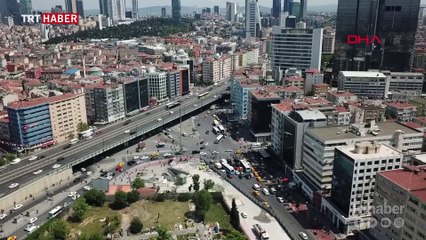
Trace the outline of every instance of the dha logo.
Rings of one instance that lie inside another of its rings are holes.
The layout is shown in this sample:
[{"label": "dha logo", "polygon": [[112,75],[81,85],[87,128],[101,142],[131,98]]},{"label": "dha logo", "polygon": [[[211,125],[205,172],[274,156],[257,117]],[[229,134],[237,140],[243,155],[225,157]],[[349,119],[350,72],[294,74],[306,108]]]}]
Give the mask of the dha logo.
[{"label": "dha logo", "polygon": [[79,15],[76,13],[42,13],[41,15],[37,14],[26,14],[22,15],[22,17],[23,23],[27,23],[31,24],[38,23],[46,24],[59,25],[72,25],[70,24],[78,25],[79,19]]},{"label": "dha logo", "polygon": [[364,38],[359,35],[348,35],[347,38],[347,43],[350,45],[361,44],[361,42],[364,42],[368,44],[376,43],[381,44],[381,41],[379,37],[375,35],[371,38],[370,39],[368,35],[365,36],[367,37]]}]

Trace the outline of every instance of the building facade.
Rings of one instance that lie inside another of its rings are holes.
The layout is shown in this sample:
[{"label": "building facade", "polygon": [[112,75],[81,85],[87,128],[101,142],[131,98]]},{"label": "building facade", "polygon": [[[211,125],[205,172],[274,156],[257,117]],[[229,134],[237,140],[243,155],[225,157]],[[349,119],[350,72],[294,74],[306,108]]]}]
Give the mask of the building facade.
[{"label": "building facade", "polygon": [[260,12],[258,2],[258,0],[245,0],[245,37],[248,38],[253,38],[260,37],[261,25]]},{"label": "building facade", "polygon": [[170,0],[172,1],[171,5],[172,3],[172,18],[175,20],[180,21],[181,17],[181,0]]},{"label": "building facade", "polygon": [[273,68],[279,68],[283,70],[290,68],[295,68],[303,70],[310,69],[320,69],[321,65],[322,42],[323,30],[321,29],[293,29],[289,28],[273,27],[272,36],[272,49],[271,64]]},{"label": "building facade", "polygon": [[227,2],[226,5],[226,19],[231,22],[234,23],[238,21],[238,4],[234,2]]},{"label": "building facade", "polygon": [[360,97],[364,97],[378,99],[383,99],[388,96],[389,88],[389,83],[386,77],[383,73],[379,72],[367,71],[341,71],[338,76],[338,86],[339,90],[348,91]]},{"label": "building facade", "polygon": [[149,88],[149,92],[150,98],[156,98],[157,101],[163,101],[167,99],[167,73],[165,72],[150,72],[145,75],[148,79]]},{"label": "building facade", "polygon": [[125,105],[123,87],[121,84],[116,84],[106,85],[99,84],[93,85],[85,86],[84,90],[86,97],[86,107],[87,111],[88,121],[97,125],[108,124],[119,120],[125,117]]},{"label": "building facade", "polygon": [[123,82],[123,86],[125,105],[125,111],[126,115],[131,115],[135,114],[144,109],[148,108],[149,104],[149,86],[147,78],[136,78],[129,81]]},{"label": "building facade", "polygon": [[235,115],[238,119],[247,119],[248,112],[249,92],[252,90],[257,89],[261,87],[261,85],[250,80],[233,77],[231,79],[231,100],[233,104],[233,111]]}]

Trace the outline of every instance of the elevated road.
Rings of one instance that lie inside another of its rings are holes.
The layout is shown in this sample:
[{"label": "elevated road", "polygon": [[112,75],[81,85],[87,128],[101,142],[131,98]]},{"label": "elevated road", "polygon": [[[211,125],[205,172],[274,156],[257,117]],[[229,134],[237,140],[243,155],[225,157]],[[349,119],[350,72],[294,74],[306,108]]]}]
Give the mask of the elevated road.
[{"label": "elevated road", "polygon": [[[68,149],[54,148],[45,152],[40,154],[46,156],[45,158],[31,162],[27,160],[23,160],[20,164],[8,166],[8,168],[0,172],[0,193],[4,193],[0,197],[7,195],[13,191],[8,189],[8,185],[12,183],[18,183],[22,185],[45,175],[64,170],[101,154],[107,151],[130,141],[179,118],[197,110],[217,100],[229,85],[225,84],[214,88],[204,97],[200,99],[195,95],[191,95],[189,99],[183,99],[181,106],[168,110],[163,106],[148,112],[136,115],[128,119],[133,120],[127,125],[123,125],[123,121],[102,130],[101,134],[89,140],[77,143]],[[65,158],[58,163],[61,164],[61,168],[53,169],[52,168],[59,158]],[[34,175],[33,172],[40,169],[44,171],[40,175]],[[137,132],[133,134],[129,134],[127,130]]]}]

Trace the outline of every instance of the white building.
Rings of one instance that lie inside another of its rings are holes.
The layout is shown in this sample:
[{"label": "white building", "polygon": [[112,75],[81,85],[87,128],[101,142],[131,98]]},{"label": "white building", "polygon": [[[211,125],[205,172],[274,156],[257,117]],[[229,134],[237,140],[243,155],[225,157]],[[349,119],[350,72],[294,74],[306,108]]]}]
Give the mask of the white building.
[{"label": "white building", "polygon": [[159,101],[163,101],[168,98],[167,97],[167,73],[165,72],[157,72],[152,69],[149,69],[148,73],[146,73],[146,77],[148,78],[149,90],[149,95],[151,98],[154,97]]},{"label": "white building", "polygon": [[283,127],[284,119],[284,115],[288,115],[292,110],[292,102],[285,101],[287,102],[282,102],[278,104],[273,104],[271,105],[272,109],[271,124],[271,145],[274,152],[276,156],[282,156],[283,154],[283,139],[285,135],[284,132],[284,125]]},{"label": "white building", "polygon": [[227,2],[226,5],[226,19],[231,22],[233,23],[238,22],[238,4],[234,2]]},{"label": "white building", "polygon": [[109,12],[108,14],[112,21],[124,20],[125,18],[126,4],[126,0],[108,0],[108,8]]},{"label": "white building", "polygon": [[339,90],[348,91],[355,94],[360,97],[375,98],[384,98],[388,96],[389,86],[389,82],[384,74],[380,72],[370,71],[340,71],[338,78],[338,85]]},{"label": "white building", "polygon": [[339,229],[341,229],[343,234],[350,235],[358,231],[370,228],[374,195],[375,179],[377,172],[399,169],[402,167],[402,153],[396,149],[386,145],[368,141],[355,144],[350,146],[336,147],[335,154],[335,162],[333,172],[333,182],[330,198],[323,198],[321,205],[322,212],[331,218],[334,225]]},{"label": "white building", "polygon": [[215,58],[211,58],[204,60],[202,64],[203,74],[203,82],[206,83],[216,83],[224,80],[228,80],[230,78],[232,65],[231,57],[227,56],[223,56],[225,57]]},{"label": "white building", "polygon": [[258,0],[245,0],[245,24],[246,38],[255,37],[259,37],[261,28],[260,16],[260,12],[258,2]]},{"label": "white building", "polygon": [[305,71],[305,75],[306,75],[305,79],[304,88],[304,94],[311,94],[312,92],[312,86],[315,84],[322,84],[323,82],[324,74],[323,74],[317,69],[310,69]]},{"label": "white building", "polygon": [[310,69],[320,69],[321,65],[321,61],[323,29],[297,29],[289,28],[273,27],[272,34],[272,49],[271,64],[274,69],[279,68],[283,70],[290,68],[294,68],[303,70]]},{"label": "white building", "polygon": [[405,154],[404,162],[408,162],[412,154],[421,152],[423,144],[423,133],[410,128],[396,122],[386,122],[382,123],[370,123],[370,127],[367,127],[363,124],[353,124],[350,126],[315,128],[308,129],[304,137],[303,146],[303,158],[302,163],[303,167],[302,182],[313,187],[302,188],[308,197],[313,198],[313,193],[318,191],[325,195],[330,193],[332,182],[332,176],[334,160],[334,151],[337,146],[348,146],[363,141],[373,141],[393,146],[400,151]]},{"label": "white building", "polygon": [[413,96],[417,96],[421,94],[422,94],[423,84],[424,80],[424,76],[422,73],[406,72],[391,72],[387,74],[386,72],[382,72],[386,75],[389,82],[389,90],[391,93],[394,92],[404,92],[409,94]]},{"label": "white building", "polygon": [[134,19],[138,19],[139,17],[139,3],[138,5],[139,0],[132,0],[132,18]]}]

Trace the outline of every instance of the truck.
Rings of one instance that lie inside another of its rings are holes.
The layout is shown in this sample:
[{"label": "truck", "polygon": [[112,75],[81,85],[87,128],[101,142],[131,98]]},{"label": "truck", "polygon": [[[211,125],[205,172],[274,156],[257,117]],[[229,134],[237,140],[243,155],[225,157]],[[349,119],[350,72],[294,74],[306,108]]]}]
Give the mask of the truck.
[{"label": "truck", "polygon": [[261,240],[268,240],[269,238],[269,236],[263,228],[258,224],[254,224],[253,226],[254,230],[255,233],[259,236]]}]

